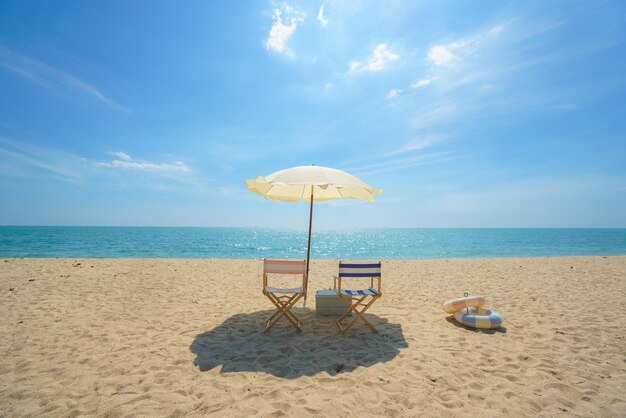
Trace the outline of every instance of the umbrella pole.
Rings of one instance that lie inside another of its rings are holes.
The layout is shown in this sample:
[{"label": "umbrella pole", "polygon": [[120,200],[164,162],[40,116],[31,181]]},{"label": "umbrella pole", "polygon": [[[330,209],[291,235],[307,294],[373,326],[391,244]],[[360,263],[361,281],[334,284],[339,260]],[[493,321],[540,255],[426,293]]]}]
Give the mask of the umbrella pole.
[{"label": "umbrella pole", "polygon": [[314,195],[313,192],[315,186],[311,185],[310,208],[309,224],[308,237],[307,251],[306,268],[306,277],[307,291],[304,296],[304,302],[303,307],[306,307],[307,295],[308,291],[309,271],[310,254],[311,244],[312,219],[313,211],[313,199]]}]

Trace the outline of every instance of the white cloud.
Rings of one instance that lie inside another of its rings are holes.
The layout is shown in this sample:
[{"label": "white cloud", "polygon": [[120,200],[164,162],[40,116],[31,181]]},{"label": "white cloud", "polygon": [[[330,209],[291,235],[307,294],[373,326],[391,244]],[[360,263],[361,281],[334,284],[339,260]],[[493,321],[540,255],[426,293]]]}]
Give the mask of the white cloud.
[{"label": "white cloud", "polygon": [[[147,177],[140,177],[133,179],[130,175],[123,180],[138,181],[140,185],[155,188],[155,181],[165,181],[165,188],[170,181],[191,186],[195,189],[206,189],[206,180],[196,176],[186,164],[180,161],[176,161],[169,163],[157,163],[135,160],[127,154],[121,151],[108,153],[119,157],[109,162],[96,162],[72,153],[47,147],[20,142],[0,136],[0,176],[46,179],[68,182],[73,184],[84,185],[89,184],[96,185],[105,183],[112,186],[116,184],[110,176],[117,170],[131,170],[151,174]],[[181,190],[178,186],[171,190]],[[104,171],[102,167],[110,168]]]},{"label": "white cloud", "polygon": [[101,102],[112,108],[126,112],[130,111],[120,105],[110,98],[106,96],[98,89],[85,81],[70,73],[16,53],[1,45],[0,46],[0,67],[10,71],[50,91],[57,93],[61,92],[68,93],[79,93]]},{"label": "white cloud", "polygon": [[428,85],[432,82],[432,79],[424,79],[416,81],[415,82],[411,84],[411,88],[418,89],[424,87]]},{"label": "white cloud", "polygon": [[328,21],[324,16],[324,6],[322,5],[319,10],[318,14],[317,19],[323,27],[327,27],[329,22]]},{"label": "white cloud", "polygon": [[294,55],[293,51],[287,46],[287,42],[293,35],[298,27],[298,24],[304,21],[305,14],[285,3],[281,7],[274,10],[273,19],[273,23],[268,34],[268,38],[264,41],[264,45],[267,50],[276,52],[291,57]]},{"label": "white cloud", "polygon": [[470,54],[477,46],[488,38],[494,38],[499,36],[504,31],[505,27],[504,25],[500,25],[494,27],[487,31],[472,37],[446,44],[433,45],[428,52],[428,59],[432,61],[436,66],[445,67],[450,67],[455,65],[461,60],[461,55]]},{"label": "white cloud", "polygon": [[388,100],[396,98],[404,91],[400,89],[391,89],[386,96],[387,101]]},{"label": "white cloud", "polygon": [[388,50],[387,45],[383,43],[379,45],[374,49],[372,57],[365,64],[357,61],[351,62],[349,72],[349,74],[357,74],[383,71],[390,63],[399,59],[400,56]]},{"label": "white cloud", "polygon": [[428,54],[428,58],[432,61],[438,66],[450,66],[454,64],[458,59],[450,50],[449,46],[440,45],[436,45],[431,48]]},{"label": "white cloud", "polygon": [[144,161],[138,161],[133,159],[126,153],[120,151],[108,153],[114,155],[115,155],[121,158],[121,160],[114,160],[110,162],[100,162],[96,163],[97,166],[104,167],[129,169],[136,170],[154,172],[177,172],[190,173],[192,170],[184,163],[180,161],[176,161],[173,163],[155,163]]},{"label": "white cloud", "polygon": [[119,151],[115,152],[109,152],[110,155],[113,155],[124,160],[131,161],[132,159],[129,155],[123,152]]}]

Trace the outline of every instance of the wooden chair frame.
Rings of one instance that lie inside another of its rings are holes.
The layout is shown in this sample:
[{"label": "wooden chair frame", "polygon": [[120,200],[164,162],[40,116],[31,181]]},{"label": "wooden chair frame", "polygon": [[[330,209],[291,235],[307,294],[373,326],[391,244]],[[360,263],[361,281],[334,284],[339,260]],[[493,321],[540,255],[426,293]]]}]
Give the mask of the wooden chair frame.
[{"label": "wooden chair frame", "polygon": [[[373,333],[378,333],[377,329],[364,317],[365,312],[372,306],[374,302],[382,296],[381,287],[381,275],[374,277],[364,275],[351,277],[349,278],[370,278],[370,290],[373,290],[377,293],[373,295],[360,295],[356,294],[350,297],[342,294],[342,277],[338,276],[334,276],[334,289],[343,302],[348,306],[347,310],[336,322],[341,334],[345,332],[355,324],[357,320],[363,321]],[[381,261],[376,263],[364,262],[345,263],[353,265],[373,265],[378,264],[378,268],[381,269]],[[351,313],[355,314],[354,318],[346,325],[342,323]],[[374,280],[377,279],[377,287],[374,289]],[[342,261],[340,261],[339,265],[341,270]],[[362,307],[360,311],[358,307]],[[366,300],[372,298],[368,301]]]},{"label": "wooden chair frame", "polygon": [[[305,295],[307,290],[306,269],[306,260],[273,260],[263,259],[263,294],[273,303],[277,310],[267,321],[263,332],[267,332],[284,316],[298,331],[302,331],[302,322],[291,310],[300,299]],[[302,285],[299,292],[295,292],[296,289],[277,289],[268,287],[268,274],[282,274],[297,275],[302,274]],[[283,272],[269,267],[273,264],[283,264],[280,268],[284,270]]]}]

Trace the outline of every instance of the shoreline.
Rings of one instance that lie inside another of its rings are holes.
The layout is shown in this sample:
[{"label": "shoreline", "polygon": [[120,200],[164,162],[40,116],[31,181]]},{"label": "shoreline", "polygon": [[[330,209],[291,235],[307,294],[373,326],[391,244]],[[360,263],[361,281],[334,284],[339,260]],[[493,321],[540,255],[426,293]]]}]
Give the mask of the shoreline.
[{"label": "shoreline", "polygon": [[[362,324],[340,337],[332,317],[316,316],[314,290],[331,287],[338,261],[312,259],[307,308],[298,303],[295,312],[303,321],[303,333],[297,333],[283,320],[267,335],[260,332],[273,307],[261,293],[261,264],[259,259],[4,259],[0,261],[0,336],[1,409],[5,415],[154,415],[344,416],[352,413],[355,404],[367,404],[364,415],[421,416],[544,416],[573,415],[619,417],[626,415],[626,346],[625,342],[626,312],[618,308],[626,302],[626,256],[398,260],[383,260],[382,296],[366,314],[381,333],[373,334]],[[500,312],[504,320],[501,330],[479,331],[460,326],[441,310],[442,303],[466,292],[487,296],[487,306]],[[608,317],[606,307],[615,307]]]}]

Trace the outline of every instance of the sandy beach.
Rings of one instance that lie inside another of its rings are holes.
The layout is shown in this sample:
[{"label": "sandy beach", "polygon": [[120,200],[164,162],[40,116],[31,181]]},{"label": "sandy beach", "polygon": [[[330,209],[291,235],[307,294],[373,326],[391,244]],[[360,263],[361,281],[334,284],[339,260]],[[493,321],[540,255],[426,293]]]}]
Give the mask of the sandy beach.
[{"label": "sandy beach", "polygon": [[[308,307],[295,309],[304,322],[304,332],[298,334],[284,319],[268,334],[260,333],[273,305],[261,294],[261,262],[257,260],[109,259],[0,259],[0,416],[9,416],[289,416],[579,416],[626,417],[626,257],[574,257],[527,259],[495,259],[383,261],[383,297],[371,308],[368,318],[381,332],[373,335],[362,323],[341,337],[331,317],[316,316],[314,289],[330,288],[337,261],[312,261]],[[477,331],[459,325],[440,309],[443,302],[466,293],[486,295],[488,306],[501,312],[505,327],[497,331]]]}]

